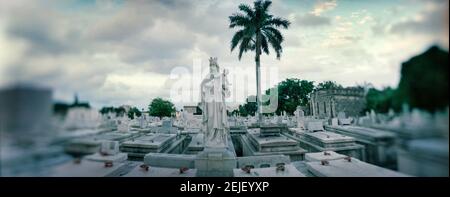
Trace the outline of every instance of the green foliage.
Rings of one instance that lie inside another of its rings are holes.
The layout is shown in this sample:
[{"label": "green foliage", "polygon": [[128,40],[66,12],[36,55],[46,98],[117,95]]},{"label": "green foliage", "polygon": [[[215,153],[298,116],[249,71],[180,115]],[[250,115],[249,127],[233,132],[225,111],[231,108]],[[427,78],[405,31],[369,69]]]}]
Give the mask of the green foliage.
[{"label": "green foliage", "polygon": [[122,116],[124,115],[126,111],[125,108],[121,107],[116,108],[112,106],[108,107],[102,107],[99,111],[101,114],[114,113],[117,115],[115,116]]},{"label": "green foliage", "polygon": [[[295,78],[288,78],[278,84],[275,88],[278,88],[278,107],[275,114],[280,114],[284,111],[292,115],[295,110],[296,110],[297,106],[306,106],[308,103],[309,94],[313,91],[314,87],[313,81],[302,80]],[[266,90],[266,95],[269,95],[269,90]]]},{"label": "green foliage", "polygon": [[[108,107],[103,107],[98,111],[103,115],[104,115],[108,113],[115,113],[117,117],[118,116],[124,116],[126,111],[125,108],[121,107],[116,108],[112,106]],[[133,107],[127,112],[127,116],[132,119],[134,119],[135,116],[139,117],[142,115],[141,111],[136,108],[137,107]]]},{"label": "green foliage", "polygon": [[[279,115],[284,111],[291,115],[296,110],[297,106],[306,106],[308,103],[309,94],[314,90],[314,86],[313,81],[302,80],[295,78],[290,78],[281,82],[274,88],[278,88],[278,107],[275,113]],[[251,96],[247,98],[246,104],[240,105],[239,104],[239,108],[230,114],[236,114],[238,111],[241,116],[245,116],[249,115],[254,116],[257,110],[257,106],[255,100],[255,96]],[[270,90],[266,90],[267,97],[270,93]],[[264,105],[269,105],[268,100]]]},{"label": "green foliage", "polygon": [[124,115],[126,111],[125,108],[121,107],[117,107],[119,108],[114,108],[114,112],[116,113],[116,116],[123,116]]},{"label": "green foliage", "polygon": [[[231,52],[239,45],[239,52],[238,59],[240,60],[244,52],[251,51],[255,51],[255,60],[257,73],[259,72],[260,66],[260,56],[264,51],[268,56],[270,52],[269,45],[275,51],[277,59],[280,59],[282,51],[282,47],[281,45],[284,40],[283,36],[278,29],[281,28],[287,29],[291,23],[287,20],[279,17],[276,17],[269,13],[269,8],[272,2],[268,0],[256,0],[253,5],[253,7],[245,4],[240,4],[239,7],[240,12],[229,16],[230,28],[240,28],[234,35],[231,41]],[[242,106],[242,110],[245,114],[249,114],[253,113],[252,104],[246,104],[249,106]],[[259,79],[260,75],[257,75],[257,98],[261,96]],[[260,98],[256,100],[255,106],[261,105]]]},{"label": "green foliage", "polygon": [[175,113],[175,109],[174,104],[169,101],[165,100],[161,98],[156,98],[152,100],[152,101],[149,105],[149,113],[151,116],[164,117],[168,117],[172,116],[173,113]]},{"label": "green foliage", "polygon": [[245,104],[241,105],[239,105],[238,110],[240,115],[242,116],[246,116],[251,115],[249,116],[254,116],[257,110],[257,103],[254,101],[256,101],[255,96],[250,96],[247,100]]},{"label": "green foliage", "polygon": [[233,109],[235,110],[231,111],[231,115],[234,116],[239,114],[239,108],[237,109]]},{"label": "green foliage", "polygon": [[401,106],[397,99],[396,90],[392,88],[388,87],[385,88],[381,90],[378,90],[374,88],[370,88],[366,96],[366,107],[365,111],[369,111],[373,109],[374,111],[382,113],[386,113],[391,109],[396,110],[394,111],[399,111]]},{"label": "green foliage", "polygon": [[449,105],[449,94],[448,90],[449,86],[449,75],[448,70],[449,66],[448,57],[448,52],[442,50],[435,46],[433,46],[425,52],[408,60],[402,64],[401,73],[401,77],[398,88],[398,95],[401,102],[408,103],[413,108],[423,109],[432,112],[445,108]]},{"label": "green foliage", "polygon": [[319,83],[316,88],[316,90],[320,90],[325,89],[325,90],[332,89],[339,89],[343,88],[343,86],[339,84],[338,84],[334,81],[326,81]]},{"label": "green foliage", "polygon": [[54,103],[53,106],[53,113],[56,114],[64,116],[66,115],[70,108],[81,107],[87,108],[91,108],[89,103],[82,103],[78,102],[78,99],[75,99],[74,103],[70,104],[65,103],[61,102]]},{"label": "green foliage", "polygon": [[258,57],[262,52],[268,54],[270,53],[269,44],[275,52],[278,59],[281,57],[282,50],[281,43],[285,40],[277,28],[282,27],[286,29],[289,27],[290,23],[288,20],[277,17],[275,17],[267,12],[272,2],[265,0],[257,0],[252,7],[248,5],[244,4],[239,5],[240,13],[235,13],[229,17],[230,24],[229,28],[241,28],[234,35],[231,41],[231,52],[239,45],[239,59],[241,59],[243,53],[249,51],[256,51]]},{"label": "green foliage", "polygon": [[134,119],[135,115],[137,117],[140,117],[142,115],[141,111],[136,108],[137,107],[132,107],[128,112],[128,114],[127,114],[130,119]]},{"label": "green foliage", "polygon": [[100,113],[104,115],[104,114],[115,112],[114,108],[115,110],[115,108],[111,106],[112,107],[102,107],[99,111]]},{"label": "green foliage", "polygon": [[448,70],[448,52],[442,50],[435,46],[433,46],[425,52],[408,60],[402,64],[401,74],[401,78],[397,89],[387,88],[380,90],[374,88],[370,88],[366,96],[367,104],[366,110],[374,109],[375,111],[385,113],[391,108],[400,112],[402,103],[406,103],[413,108],[417,108],[433,112],[443,109],[448,106],[449,102],[448,91],[448,81],[449,77]]},{"label": "green foliage", "polygon": [[202,111],[200,107],[201,103],[198,103],[196,109],[196,113],[195,111],[194,115],[201,115],[202,113]]},{"label": "green foliage", "polygon": [[56,114],[64,116],[66,115],[68,110],[71,107],[68,104],[64,103],[54,103],[53,106],[53,113]]}]

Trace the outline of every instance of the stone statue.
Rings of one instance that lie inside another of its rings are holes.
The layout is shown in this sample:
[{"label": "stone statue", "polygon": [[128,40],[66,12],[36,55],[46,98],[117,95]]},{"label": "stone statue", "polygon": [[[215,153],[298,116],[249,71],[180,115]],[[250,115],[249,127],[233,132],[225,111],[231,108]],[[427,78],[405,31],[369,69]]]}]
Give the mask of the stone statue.
[{"label": "stone statue", "polygon": [[210,63],[210,72],[202,82],[201,85],[201,106],[203,113],[203,128],[205,144],[205,148],[226,148],[228,144],[228,136],[229,127],[228,123],[226,107],[225,103],[225,99],[230,96],[229,85],[227,78],[228,73],[226,69],[222,74],[219,71],[219,66],[217,62],[217,58],[211,58],[209,59]]}]

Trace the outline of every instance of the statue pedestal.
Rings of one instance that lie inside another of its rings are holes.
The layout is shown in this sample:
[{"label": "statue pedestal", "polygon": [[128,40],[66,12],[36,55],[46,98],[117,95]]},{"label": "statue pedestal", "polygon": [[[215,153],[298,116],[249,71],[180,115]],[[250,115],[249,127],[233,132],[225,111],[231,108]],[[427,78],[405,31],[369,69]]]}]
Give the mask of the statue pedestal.
[{"label": "statue pedestal", "polygon": [[205,148],[203,152],[198,153],[195,162],[195,167],[197,170],[196,176],[201,177],[233,177],[233,170],[237,165],[237,161],[234,153],[229,150],[225,148]]}]

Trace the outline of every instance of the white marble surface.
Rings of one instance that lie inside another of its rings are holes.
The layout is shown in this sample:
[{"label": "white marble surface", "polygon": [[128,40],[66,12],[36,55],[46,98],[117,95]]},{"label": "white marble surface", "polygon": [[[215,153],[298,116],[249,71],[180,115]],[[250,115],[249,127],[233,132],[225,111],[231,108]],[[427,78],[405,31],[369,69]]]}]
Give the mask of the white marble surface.
[{"label": "white marble surface", "polygon": [[271,146],[290,145],[297,145],[298,143],[296,141],[281,135],[279,136],[274,136],[264,137],[260,136],[260,134],[259,129],[250,129],[249,132],[248,132],[254,140],[257,141],[260,146]]},{"label": "white marble surface", "polygon": [[147,171],[139,166],[141,165],[137,165],[135,168],[125,175],[123,176],[126,177],[195,177],[196,171],[196,169],[190,169],[184,172],[185,173],[180,173],[180,170],[177,168],[167,168],[155,167],[149,166],[149,167],[148,171]]},{"label": "white marble surface", "polygon": [[58,166],[51,171],[50,176],[55,177],[103,177],[113,172],[118,169],[125,164],[123,163],[113,163],[113,167],[105,167],[105,166],[104,162],[99,162],[86,160],[82,160],[80,163],[76,163],[72,161],[69,162],[60,166]]},{"label": "white marble surface", "polygon": [[148,135],[137,138],[133,140],[129,140],[125,142],[122,143],[122,146],[130,147],[145,148],[158,148],[162,146],[164,144],[168,142],[176,137],[176,134],[148,134]]},{"label": "white marble surface", "polygon": [[409,176],[399,172],[376,166],[359,160],[355,158],[351,158],[351,162],[344,159],[341,159],[328,161],[329,165],[322,165],[320,161],[314,162],[307,162],[306,164],[309,171],[316,176],[321,177],[402,177]]},{"label": "white marble surface", "polygon": [[127,160],[127,154],[125,153],[118,153],[114,155],[103,155],[99,153],[94,153],[96,154],[89,155],[85,157],[85,159],[90,161],[107,162],[121,162]]},{"label": "white marble surface", "polygon": [[251,169],[250,173],[245,172],[241,169],[234,169],[234,176],[237,177],[304,177],[306,176],[299,171],[291,164],[287,164],[284,171],[278,171],[277,172],[276,167],[262,168],[255,168]]},{"label": "white marble surface", "polygon": [[[348,156],[340,154],[339,154],[333,151],[326,151],[324,152],[306,153],[305,155],[305,159],[307,162],[316,161],[321,161],[325,160],[326,161],[333,160],[342,159]],[[324,153],[326,152],[327,154]]]},{"label": "white marble surface", "polygon": [[307,123],[307,130],[310,131],[324,131],[323,124],[321,121],[311,121]]},{"label": "white marble surface", "polygon": [[347,130],[350,132],[362,135],[365,135],[370,136],[376,138],[388,137],[390,138],[395,137],[395,134],[391,132],[384,131],[379,129],[375,129],[366,127],[354,126],[348,125],[350,126],[328,126],[328,127],[336,129]]},{"label": "white marble surface", "polygon": [[335,142],[349,142],[354,141],[356,140],[352,137],[346,136],[339,134],[331,132],[329,132],[323,131],[325,132],[320,132],[306,133],[304,134],[313,137],[317,139],[326,143]]}]

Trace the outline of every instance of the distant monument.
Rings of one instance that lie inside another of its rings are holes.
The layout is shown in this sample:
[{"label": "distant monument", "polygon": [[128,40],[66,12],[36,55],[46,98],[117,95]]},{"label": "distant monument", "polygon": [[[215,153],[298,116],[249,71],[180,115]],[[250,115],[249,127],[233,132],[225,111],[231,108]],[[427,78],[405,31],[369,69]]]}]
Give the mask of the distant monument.
[{"label": "distant monument", "polygon": [[308,102],[310,114],[315,117],[322,118],[334,118],[338,116],[338,112],[345,112],[348,117],[356,117],[363,111],[366,104],[365,93],[363,88],[355,87],[350,87],[346,88],[326,89],[316,90],[310,93],[310,97]]},{"label": "distant monument", "polygon": [[225,69],[223,73],[219,73],[219,66],[216,58],[209,58],[210,64],[210,72],[202,82],[201,85],[201,108],[203,112],[202,127],[202,131],[204,134],[204,143],[205,147],[203,151],[198,154],[195,163],[197,170],[197,176],[217,176],[222,177],[233,176],[233,170],[236,166],[236,158],[235,153],[228,148],[229,128],[225,102],[225,98],[230,97],[229,85],[226,78],[228,73]]}]

